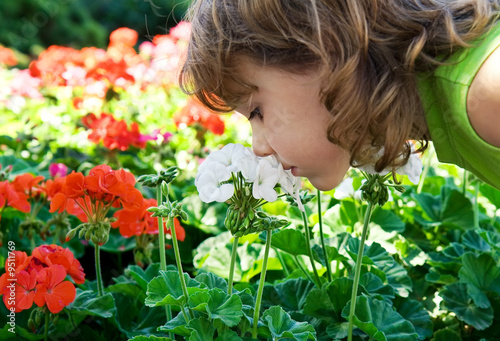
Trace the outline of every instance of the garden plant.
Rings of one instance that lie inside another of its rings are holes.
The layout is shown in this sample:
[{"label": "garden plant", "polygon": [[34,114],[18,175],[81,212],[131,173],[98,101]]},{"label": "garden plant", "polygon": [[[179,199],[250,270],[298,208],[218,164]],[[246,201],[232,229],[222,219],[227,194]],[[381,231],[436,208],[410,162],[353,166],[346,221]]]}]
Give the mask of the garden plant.
[{"label": "garden plant", "polygon": [[408,164],[394,173],[375,173],[371,168],[353,168],[337,190],[318,192],[304,179],[296,178],[272,157],[259,158],[251,151],[249,127],[239,114],[217,115],[206,110],[178,90],[176,75],[189,32],[189,23],[181,22],[166,35],[158,35],[137,47],[137,32],[123,27],[112,32],[107,49],[51,46],[31,61],[28,69],[17,68],[17,55],[7,47],[0,47],[0,239],[2,246],[0,257],[0,340],[221,340],[436,340],[500,340],[500,192],[456,167],[438,163],[432,152],[413,154]]}]

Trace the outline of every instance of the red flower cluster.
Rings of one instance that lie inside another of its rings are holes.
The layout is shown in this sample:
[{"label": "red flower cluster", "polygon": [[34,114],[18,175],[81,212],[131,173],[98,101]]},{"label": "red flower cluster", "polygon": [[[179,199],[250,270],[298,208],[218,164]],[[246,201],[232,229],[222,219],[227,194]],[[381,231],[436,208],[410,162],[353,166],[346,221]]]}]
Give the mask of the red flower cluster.
[{"label": "red flower cluster", "polygon": [[10,66],[15,66],[18,62],[16,57],[14,53],[11,49],[1,46],[0,47],[0,64],[4,64]]},{"label": "red flower cluster", "polygon": [[[143,201],[142,193],[138,189],[134,188],[135,184],[135,178],[133,174],[122,169],[118,170],[112,170],[108,165],[102,165],[94,167],[90,170],[89,175],[85,176],[81,173],[72,173],[63,178],[59,178],[55,181],[62,185],[61,190],[55,194],[51,201],[50,208],[51,213],[58,211],[60,213],[66,210],[70,214],[76,214],[84,222],[90,222],[94,223],[104,221],[106,215],[111,207],[117,207],[132,208],[139,207]],[[75,205],[80,208],[83,214],[75,212]]]},{"label": "red flower cluster", "polygon": [[[122,210],[118,211],[113,215],[118,219],[110,225],[114,228],[119,228],[120,234],[126,238],[137,235],[148,234],[158,234],[158,217],[152,217],[153,213],[147,211],[148,208],[157,206],[157,199],[144,199],[142,204],[140,207],[130,208],[125,208]],[[179,219],[174,219],[177,240],[184,241],[185,237],[185,231],[178,220]],[[166,228],[164,223],[164,229],[167,234],[172,232]]]},{"label": "red flower cluster", "polygon": [[26,173],[18,176],[11,183],[7,180],[0,182],[0,212],[7,207],[12,207],[22,212],[27,213],[31,211],[31,205],[28,199],[44,193],[44,189],[40,182],[45,178],[42,176],[35,176],[30,173]]},{"label": "red flower cluster", "polygon": [[177,127],[188,126],[192,125],[197,124],[217,135],[221,135],[224,133],[225,125],[220,116],[206,109],[198,104],[194,100],[190,100],[186,106],[180,111],[173,115],[173,119]]},{"label": "red flower cluster", "polygon": [[129,129],[126,122],[123,120],[117,120],[110,114],[103,113],[98,117],[92,113],[82,117],[82,122],[84,126],[92,130],[88,137],[90,141],[98,144],[102,141],[104,146],[109,149],[118,149],[125,152],[131,145],[138,148],[144,148],[147,140],[141,133],[140,135],[138,124],[134,122]]},{"label": "red flower cluster", "polygon": [[17,251],[10,252],[5,264],[6,273],[0,277],[0,295],[3,295],[3,302],[9,311],[19,312],[32,307],[33,302],[39,307],[46,306],[53,313],[58,313],[75,299],[76,291],[74,284],[65,278],[68,274],[76,284],[82,284],[85,280],[85,274],[79,262],[70,250],[57,245],[53,244],[40,246],[34,249],[30,257],[25,252]]}]

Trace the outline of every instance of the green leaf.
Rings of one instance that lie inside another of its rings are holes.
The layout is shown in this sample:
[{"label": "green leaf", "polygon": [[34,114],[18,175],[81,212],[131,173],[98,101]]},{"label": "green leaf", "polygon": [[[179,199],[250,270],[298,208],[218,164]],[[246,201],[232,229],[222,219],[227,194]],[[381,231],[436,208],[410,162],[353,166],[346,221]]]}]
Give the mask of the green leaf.
[{"label": "green leaf", "polygon": [[381,278],[385,283],[384,279],[387,280],[388,284],[393,287],[397,294],[402,297],[408,297],[409,293],[413,291],[413,284],[412,280],[408,274],[407,270],[401,265],[395,262],[391,265],[386,265],[378,269],[378,270],[373,268],[369,271],[374,273]]},{"label": "green leaf", "polygon": [[[364,296],[359,296],[356,302],[354,321],[354,325],[362,330],[375,340],[384,341],[395,340],[400,341],[413,340],[417,340],[418,336],[412,324],[395,311],[391,305],[384,301]],[[349,318],[350,304],[342,312],[342,316],[347,319]]]},{"label": "green leaf", "polygon": [[[392,257],[379,243],[374,242],[370,245],[365,245],[364,250],[362,263],[368,265],[375,265],[380,268],[381,267],[394,264],[394,260]],[[357,259],[357,255],[360,243],[360,240],[356,238],[351,238],[348,242],[347,251],[353,260],[356,261]]]},{"label": "green leaf", "polygon": [[[147,288],[145,304],[150,307],[154,306],[169,305],[183,305],[187,302],[187,298],[184,295],[182,289],[181,282],[179,278],[179,273],[176,271],[166,271],[160,270],[160,276],[156,277],[150,281]],[[199,282],[189,277],[188,273],[183,273],[187,288],[188,287],[195,288],[199,286]]]},{"label": "green leaf", "polygon": [[405,319],[411,322],[414,327],[416,332],[418,333],[419,339],[426,339],[433,335],[433,324],[432,319],[430,315],[423,305],[423,304],[416,300],[410,299],[400,299],[396,301],[395,307],[398,313]]},{"label": "green leaf", "polygon": [[473,230],[469,230],[463,235],[462,240],[463,245],[464,245],[474,250],[481,251],[490,251],[491,249],[490,245],[475,231]]},{"label": "green leaf", "polygon": [[500,190],[496,189],[489,185],[484,183],[483,182],[480,186],[480,190],[481,194],[485,196],[497,209],[500,209]]},{"label": "green leaf", "polygon": [[212,289],[217,288],[222,289],[222,290],[227,292],[228,286],[227,282],[225,279],[218,276],[213,273],[207,272],[209,273],[201,273],[196,276],[194,279],[200,283],[205,284],[207,288]]},{"label": "green leaf", "polygon": [[460,281],[467,284],[468,291],[475,304],[480,308],[489,308],[491,304],[486,294],[489,291],[494,291],[500,294],[500,268],[490,254],[484,253],[477,256],[473,253],[465,253],[462,259],[463,265],[459,272]]},{"label": "green leaf", "polygon": [[225,292],[220,289],[216,288],[209,290],[210,295],[210,299],[207,306],[207,311],[211,319],[223,321],[222,322],[226,325],[230,327],[237,325],[243,315],[242,308],[242,302],[239,296],[236,294],[229,295]]},{"label": "green leaf", "polygon": [[194,310],[202,312],[206,312],[206,308],[210,299],[210,294],[207,288],[206,290],[202,290],[195,293],[189,296],[188,303],[190,308]]},{"label": "green leaf", "polygon": [[264,292],[262,302],[263,307],[269,307],[274,305],[278,305],[282,307],[287,311],[301,311],[304,305],[308,294],[315,286],[313,282],[302,278],[295,279],[289,279],[284,282],[273,285],[266,285],[264,288]]},{"label": "green leaf", "polygon": [[185,338],[191,335],[191,331],[187,329],[186,323],[187,325],[187,323],[182,313],[179,313],[178,315],[169,321],[164,325],[159,327],[158,330],[164,331],[167,332],[171,332],[181,336]]},{"label": "green leaf", "polygon": [[273,234],[271,243],[272,247],[275,247],[281,250],[289,253],[294,256],[303,255],[307,255],[307,246],[306,242],[305,237],[300,231],[293,229],[285,228]]},{"label": "green leaf", "polygon": [[[349,278],[345,277],[335,278],[326,288],[326,291],[328,295],[331,302],[333,309],[339,319],[342,311],[350,300],[351,299],[353,284],[353,280]],[[366,293],[365,288],[361,286],[358,289],[358,295]]]},{"label": "green leaf", "polygon": [[148,266],[146,270],[136,265],[131,265],[126,268],[124,272],[126,276],[132,277],[145,293],[146,292],[148,283],[159,273],[160,263],[155,263]]},{"label": "green leaf", "polygon": [[451,329],[445,328],[447,329],[441,329],[435,332],[432,341],[452,341],[450,340],[457,341],[462,341],[461,335],[455,331]]},{"label": "green leaf", "polygon": [[305,341],[309,339],[316,340],[315,334],[316,334],[314,327],[305,322],[297,322],[291,319],[290,315],[285,312],[280,306],[275,306],[266,310],[263,315],[262,319],[269,329],[273,338],[291,338],[295,340]]},{"label": "green leaf", "polygon": [[132,338],[128,339],[128,341],[173,341],[173,340],[167,337],[161,337],[150,335],[152,336],[144,336],[140,335],[142,336],[136,336]]},{"label": "green leaf", "polygon": [[241,341],[242,339],[243,338],[239,337],[237,333],[231,330],[227,330],[218,335],[220,336],[218,336],[215,340],[216,341]]},{"label": "green leaf", "polygon": [[108,318],[112,317],[115,307],[113,296],[111,294],[107,293],[99,297],[97,293],[91,290],[83,291],[81,289],[77,289],[75,300],[67,307],[67,309],[80,312],[91,315],[95,316],[99,316],[104,318]]},{"label": "green leaf", "polygon": [[330,324],[327,326],[326,331],[329,337],[330,337],[335,340],[340,340],[345,338],[348,336],[349,324],[348,322],[341,322],[343,323]]},{"label": "green leaf", "polygon": [[383,209],[377,206],[373,212],[371,217],[371,221],[376,224],[380,226],[385,232],[391,232],[395,231],[396,232],[401,233],[405,231],[406,224],[392,211]]},{"label": "green leaf", "polygon": [[307,296],[305,304],[304,303],[303,313],[321,320],[326,322],[330,325],[337,321],[336,314],[334,307],[327,292],[325,288],[320,289],[312,289]]},{"label": "green leaf", "polygon": [[190,320],[186,327],[187,329],[192,330],[191,334],[188,339],[190,341],[213,341],[213,338],[215,330],[211,322],[206,319],[200,318]]},{"label": "green leaf", "polygon": [[385,285],[379,277],[372,273],[366,273],[361,276],[359,284],[363,286],[368,294],[376,298],[380,298],[384,300],[389,303],[393,303],[390,301],[395,297],[394,290],[390,285]]},{"label": "green leaf", "polygon": [[[327,245],[325,245],[326,253],[328,257],[328,262],[332,262],[333,260],[342,262],[348,260],[348,258],[340,254],[337,248],[333,246]],[[316,244],[315,243],[312,247],[314,259],[319,262],[324,266],[326,267],[327,262],[324,254],[323,249],[320,245]]]},{"label": "green leaf", "polygon": [[488,308],[481,308],[477,306],[469,296],[467,289],[467,285],[462,283],[456,283],[445,286],[439,293],[439,294],[443,299],[442,303],[443,307],[455,313],[458,319],[474,327],[479,330],[483,330],[490,326],[493,322],[493,309],[491,306]]},{"label": "green leaf", "polygon": [[429,271],[425,276],[426,281],[438,284],[443,284],[445,285],[457,282],[458,278],[451,274],[447,273],[443,273],[441,269],[432,267],[434,268],[429,268]]}]

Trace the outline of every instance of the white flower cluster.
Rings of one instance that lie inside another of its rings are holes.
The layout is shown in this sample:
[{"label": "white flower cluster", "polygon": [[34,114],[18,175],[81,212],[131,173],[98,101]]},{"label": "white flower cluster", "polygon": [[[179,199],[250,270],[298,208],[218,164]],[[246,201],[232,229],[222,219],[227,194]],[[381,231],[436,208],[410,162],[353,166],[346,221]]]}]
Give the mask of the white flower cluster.
[{"label": "white flower cluster", "polygon": [[278,162],[274,156],[262,157],[258,157],[253,153],[252,149],[239,144],[228,144],[218,151],[212,152],[200,166],[195,181],[199,194],[201,200],[208,203],[213,201],[220,202],[224,202],[232,198],[235,193],[235,182],[242,181],[247,185],[251,185],[252,190],[251,195],[256,199],[263,199],[269,202],[277,201],[278,195],[275,188],[279,185],[284,193],[288,194],[294,197],[300,209],[302,208],[299,197],[300,179],[292,175],[290,171],[283,168],[282,164]]}]

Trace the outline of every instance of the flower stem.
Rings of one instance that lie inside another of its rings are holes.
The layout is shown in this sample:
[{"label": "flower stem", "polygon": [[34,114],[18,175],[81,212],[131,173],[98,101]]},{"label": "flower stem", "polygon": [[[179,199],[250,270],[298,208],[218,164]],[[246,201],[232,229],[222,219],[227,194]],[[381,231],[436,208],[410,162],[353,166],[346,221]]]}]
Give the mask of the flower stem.
[{"label": "flower stem", "polygon": [[[167,225],[171,231],[173,247],[179,275],[182,290],[187,302],[189,297],[183,271],[181,259],[178,244],[173,218],[169,217],[167,219]],[[195,318],[193,312],[189,308],[189,313],[191,318]]]},{"label": "flower stem", "polygon": [[94,244],[95,252],[95,262],[96,276],[97,282],[98,296],[102,296],[104,291],[103,287],[101,271],[100,258],[100,248],[99,244]]},{"label": "flower stem", "polygon": [[307,250],[316,280],[316,284],[318,288],[321,288],[321,281],[315,265],[315,262],[313,258],[312,251],[310,243],[310,231],[305,211],[301,211],[302,216],[306,235],[305,237],[306,245]]},{"label": "flower stem", "polygon": [[237,253],[237,249],[238,245],[239,237],[234,237],[234,239],[231,252],[231,257],[228,282],[228,294],[230,295],[232,294],[233,282],[234,270]]},{"label": "flower stem", "polygon": [[365,216],[361,239],[357,255],[355,267],[354,281],[353,286],[350,307],[349,321],[348,328],[348,341],[352,341],[352,337],[354,317],[355,311],[357,294],[359,281],[361,270],[364,247],[368,230],[369,223],[373,209],[373,203],[368,201],[368,206],[366,211]]},{"label": "flower stem", "polygon": [[320,238],[326,265],[328,281],[330,282],[332,281],[331,266],[330,261],[329,261],[327,252],[324,239],[323,226],[322,220],[321,201],[321,191],[317,189],[317,193],[318,215],[318,220],[320,231]]},{"label": "flower stem", "polygon": [[478,201],[479,193],[480,180],[477,178],[475,178],[474,195],[474,226],[477,230],[478,229],[480,228],[479,221],[479,205]]},{"label": "flower stem", "polygon": [[274,249],[280,262],[284,272],[287,278],[290,274],[290,271],[288,269],[281,253],[278,249]]},{"label": "flower stem", "polygon": [[[165,242],[165,234],[163,226],[163,221],[162,217],[158,217],[158,239],[159,243],[160,261],[160,270],[166,271],[166,263]],[[156,189],[157,203],[158,207],[162,204],[163,200],[161,190],[161,186],[157,185]],[[171,308],[170,305],[165,305],[165,311],[167,322],[171,320],[172,318]],[[173,333],[169,333],[169,337],[173,339]]]},{"label": "flower stem", "polygon": [[427,156],[422,173],[420,177],[420,180],[417,187],[416,193],[419,194],[421,193],[425,180],[426,177],[430,168],[432,159],[434,155],[433,151],[431,151]]},{"label": "flower stem", "polygon": [[45,310],[45,319],[44,336],[44,341],[48,341],[48,337],[49,323],[49,311],[47,307]]},{"label": "flower stem", "polygon": [[255,305],[253,320],[252,338],[257,340],[257,332],[260,309],[263,291],[265,283],[267,268],[268,259],[271,242],[272,232],[268,229],[266,239],[265,252],[262,266],[261,275],[258,288]]},{"label": "flower stem", "polygon": [[295,261],[298,266],[306,276],[311,282],[315,282],[314,281],[307,270],[303,267],[297,255],[294,256]]}]

